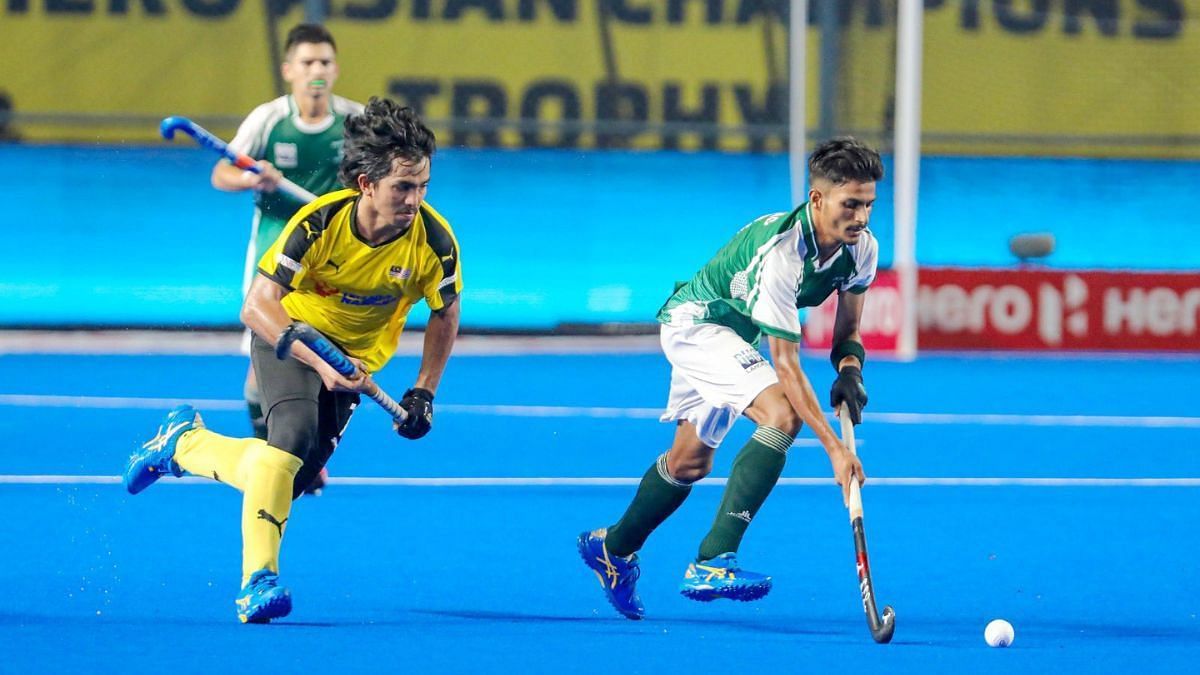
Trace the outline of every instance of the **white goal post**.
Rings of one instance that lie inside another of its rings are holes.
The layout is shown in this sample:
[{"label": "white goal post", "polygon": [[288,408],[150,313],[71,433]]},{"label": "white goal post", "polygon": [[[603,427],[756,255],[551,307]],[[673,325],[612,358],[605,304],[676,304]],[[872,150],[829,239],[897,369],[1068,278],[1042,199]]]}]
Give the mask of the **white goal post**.
[{"label": "white goal post", "polygon": [[[895,119],[892,181],[894,200],[894,235],[893,268],[897,276],[902,310],[902,320],[896,343],[895,356],[903,360],[915,359],[917,351],[917,272],[916,253],[917,203],[921,149],[921,89],[924,0],[898,0],[895,88]],[[807,199],[807,146],[806,91],[807,19],[810,0],[790,0],[789,36],[789,162],[791,177],[792,204],[799,204]]]}]

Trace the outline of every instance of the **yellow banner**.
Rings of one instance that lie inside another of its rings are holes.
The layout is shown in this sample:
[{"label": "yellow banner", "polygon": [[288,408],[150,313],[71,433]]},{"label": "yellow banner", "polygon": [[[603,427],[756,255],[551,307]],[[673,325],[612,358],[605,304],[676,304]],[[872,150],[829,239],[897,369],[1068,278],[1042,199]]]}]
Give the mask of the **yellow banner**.
[{"label": "yellow banner", "polygon": [[[1026,0],[1007,2],[945,2],[926,12],[924,57],[923,128],[926,151],[1049,155],[1200,156],[1200,0],[1108,0],[1104,1]],[[958,139],[976,137],[969,143]]]},{"label": "yellow banner", "polygon": [[[342,73],[337,92],[357,100],[384,94],[419,107],[446,145],[752,149],[783,150],[787,108],[787,0],[332,0],[327,24],[337,38]],[[1200,156],[1200,0],[925,0],[922,128],[928,153]],[[168,114],[189,115],[227,137],[245,113],[277,93],[275,49],[302,14],[300,0],[268,0],[287,13],[269,21],[263,0],[0,0],[0,94],[18,115],[8,131],[33,141],[152,141],[157,119]],[[884,140],[890,134],[895,64],[895,0],[838,0],[839,18],[845,27],[837,53],[834,128]],[[807,119],[812,130],[819,120],[820,27],[809,29]]]}]

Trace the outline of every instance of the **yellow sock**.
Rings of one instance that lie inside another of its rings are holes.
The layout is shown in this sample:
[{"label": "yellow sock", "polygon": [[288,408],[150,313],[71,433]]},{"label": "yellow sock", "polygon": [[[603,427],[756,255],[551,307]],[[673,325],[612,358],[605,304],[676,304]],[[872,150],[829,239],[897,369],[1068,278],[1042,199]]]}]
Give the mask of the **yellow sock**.
[{"label": "yellow sock", "polygon": [[248,448],[244,454],[240,470],[244,485],[242,516],[243,554],[243,587],[252,573],[264,568],[278,573],[280,544],[291,509],[294,478],[304,462],[300,458],[261,442]]},{"label": "yellow sock", "polygon": [[248,451],[257,446],[265,445],[265,441],[254,438],[233,438],[221,435],[204,428],[197,428],[184,434],[178,441],[174,460],[185,470],[194,475],[209,477],[232,486],[241,491],[245,490],[245,478],[242,471],[243,461]]}]

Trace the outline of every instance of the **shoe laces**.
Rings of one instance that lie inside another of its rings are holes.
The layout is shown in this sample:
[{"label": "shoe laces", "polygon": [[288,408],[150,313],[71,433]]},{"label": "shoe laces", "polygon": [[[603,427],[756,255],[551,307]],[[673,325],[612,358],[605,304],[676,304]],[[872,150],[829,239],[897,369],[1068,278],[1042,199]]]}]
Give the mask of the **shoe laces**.
[{"label": "shoe laces", "polygon": [[164,448],[172,436],[179,432],[183,428],[193,423],[191,420],[184,420],[168,425],[160,426],[156,436],[142,445],[143,448],[150,451],[157,451]]},{"label": "shoe laces", "polygon": [[695,569],[706,573],[705,581],[710,581],[715,578],[720,580],[731,579],[736,579],[736,573],[740,571],[735,558],[730,557],[724,560],[729,564],[722,566],[707,565],[702,563],[695,563]]},{"label": "shoe laces", "polygon": [[278,577],[273,574],[262,574],[256,578],[252,578],[248,584],[247,589],[255,593],[260,593],[278,586]]}]

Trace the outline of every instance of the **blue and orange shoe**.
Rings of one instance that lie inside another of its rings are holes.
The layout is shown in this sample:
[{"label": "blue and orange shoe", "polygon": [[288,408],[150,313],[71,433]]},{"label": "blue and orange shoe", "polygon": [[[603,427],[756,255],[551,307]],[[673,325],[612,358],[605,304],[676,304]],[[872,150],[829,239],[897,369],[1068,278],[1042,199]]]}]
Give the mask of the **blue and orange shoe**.
[{"label": "blue and orange shoe", "polygon": [[604,543],[606,529],[602,528],[591,532],[584,532],[579,535],[577,542],[578,551],[585,564],[595,573],[606,594],[608,601],[619,613],[631,620],[641,620],[644,614],[644,607],[636,591],[636,582],[641,573],[637,555],[633,554],[626,558],[609,555]]},{"label": "blue and orange shoe", "polygon": [[721,598],[742,601],[751,601],[759,599],[768,594],[772,586],[772,577],[741,569],[734,553],[725,553],[708,560],[691,563],[686,570],[684,579],[680,586],[681,594],[693,600],[707,602]]},{"label": "blue and orange shoe", "polygon": [[265,624],[274,619],[287,616],[292,610],[292,600],[288,588],[278,585],[278,574],[272,572],[268,569],[264,568],[253,573],[235,600],[239,620],[243,623]]},{"label": "blue and orange shoe", "polygon": [[184,475],[184,471],[174,460],[177,441],[185,433],[194,429],[203,427],[203,422],[199,414],[192,406],[184,404],[176,407],[167,414],[159,428],[155,437],[146,443],[131,456],[123,477],[124,484],[129,493],[137,494],[168,473],[177,477]]}]

